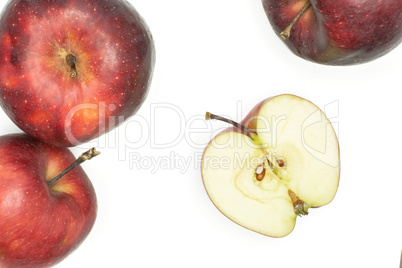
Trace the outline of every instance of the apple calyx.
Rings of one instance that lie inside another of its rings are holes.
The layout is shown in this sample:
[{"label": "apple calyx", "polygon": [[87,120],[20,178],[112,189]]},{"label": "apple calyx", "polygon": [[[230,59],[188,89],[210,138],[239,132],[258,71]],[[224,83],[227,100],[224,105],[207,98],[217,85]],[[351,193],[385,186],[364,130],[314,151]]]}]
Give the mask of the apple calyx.
[{"label": "apple calyx", "polygon": [[66,62],[69,67],[70,67],[70,71],[69,74],[71,78],[75,78],[76,77],[78,73],[77,74],[76,64],[77,60],[76,56],[72,54],[68,54],[66,57]]},{"label": "apple calyx", "polygon": [[299,19],[312,5],[310,1],[309,0],[297,14],[295,17],[285,29],[280,33],[280,37],[284,40],[288,40],[289,39],[291,30],[294,25]]},{"label": "apple calyx", "polygon": [[49,181],[48,182],[49,189],[53,185],[66,174],[70,171],[76,167],[80,165],[87,160],[91,160],[94,157],[100,154],[101,153],[94,148],[93,148],[89,150],[80,155],[74,162],[59,174],[51,180]]},{"label": "apple calyx", "polygon": [[308,215],[308,210],[311,206],[299,198],[294,192],[289,189],[288,192],[289,195],[292,201],[294,209],[296,215],[301,216]]}]

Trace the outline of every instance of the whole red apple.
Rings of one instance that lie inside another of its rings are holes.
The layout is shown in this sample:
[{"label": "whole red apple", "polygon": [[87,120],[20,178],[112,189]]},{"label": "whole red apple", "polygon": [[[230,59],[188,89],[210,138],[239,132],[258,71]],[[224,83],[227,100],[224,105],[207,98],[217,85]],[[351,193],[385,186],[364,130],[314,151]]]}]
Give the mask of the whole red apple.
[{"label": "whole red apple", "polygon": [[297,55],[310,61],[332,65],[347,65],[363,63],[373,60],[387,53],[398,45],[402,39],[402,0],[335,0],[262,0],[263,6],[274,31],[281,36],[287,46]]},{"label": "whole red apple", "polygon": [[114,128],[136,112],[146,98],[152,75],[154,63],[154,48],[152,36],[145,22],[128,2],[121,0],[62,0],[44,1],[13,0],[4,8],[0,21],[0,105],[17,126],[30,135],[57,146],[73,146],[90,140]]},{"label": "whole red apple", "polygon": [[76,167],[51,186],[47,183],[75,161],[75,157],[68,149],[55,147],[34,139],[25,134],[14,134],[0,137],[0,267],[4,268],[13,267],[46,267],[51,266],[59,262],[79,246],[92,229],[96,218],[97,204],[94,189],[89,179],[81,167]]}]

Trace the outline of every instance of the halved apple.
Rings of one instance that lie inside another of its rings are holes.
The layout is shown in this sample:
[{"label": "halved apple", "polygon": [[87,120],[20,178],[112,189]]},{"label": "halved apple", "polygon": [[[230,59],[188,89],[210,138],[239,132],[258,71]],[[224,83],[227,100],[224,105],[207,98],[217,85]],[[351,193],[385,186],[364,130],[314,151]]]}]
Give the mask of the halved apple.
[{"label": "halved apple", "polygon": [[205,188],[211,200],[220,211],[231,220],[246,228],[268,236],[277,237],[283,237],[292,232],[298,215],[307,215],[309,207],[320,207],[331,202],[337,191],[340,173],[339,152],[338,140],[330,122],[324,113],[316,106],[310,102],[297,96],[285,94],[265,100],[255,106],[240,124],[207,112],[206,119],[216,119],[228,122],[234,125],[211,140],[204,152],[202,160],[202,175]]}]

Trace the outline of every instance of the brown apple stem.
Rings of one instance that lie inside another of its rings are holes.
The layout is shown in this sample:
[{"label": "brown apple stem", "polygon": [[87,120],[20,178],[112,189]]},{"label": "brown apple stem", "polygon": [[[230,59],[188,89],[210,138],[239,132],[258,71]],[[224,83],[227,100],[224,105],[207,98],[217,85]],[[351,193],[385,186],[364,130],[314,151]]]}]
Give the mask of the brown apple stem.
[{"label": "brown apple stem", "polygon": [[310,1],[308,1],[298,13],[296,16],[286,28],[280,33],[280,37],[284,40],[286,40],[290,37],[290,33],[292,28],[294,25],[305,12],[312,6]]},{"label": "brown apple stem", "polygon": [[308,210],[310,207],[310,205],[305,202],[298,197],[294,192],[289,189],[288,192],[294,207],[295,214],[299,216],[306,215],[308,215]]},{"label": "brown apple stem", "polygon": [[253,139],[253,135],[257,135],[257,133],[238,123],[232,120],[216,115],[206,112],[205,118],[206,120],[213,119],[225,122],[231,124],[239,129],[252,139]]},{"label": "brown apple stem", "polygon": [[69,73],[69,74],[71,78],[75,78],[77,76],[76,63],[77,59],[76,58],[73,54],[68,54],[66,57],[66,62],[67,64],[71,69]]},{"label": "brown apple stem", "polygon": [[69,166],[59,174],[55,177],[52,180],[48,181],[48,186],[50,187],[66,174],[70,171],[76,167],[80,165],[87,160],[89,160],[96,156],[100,154],[95,148],[93,148],[85,152],[81,155]]}]

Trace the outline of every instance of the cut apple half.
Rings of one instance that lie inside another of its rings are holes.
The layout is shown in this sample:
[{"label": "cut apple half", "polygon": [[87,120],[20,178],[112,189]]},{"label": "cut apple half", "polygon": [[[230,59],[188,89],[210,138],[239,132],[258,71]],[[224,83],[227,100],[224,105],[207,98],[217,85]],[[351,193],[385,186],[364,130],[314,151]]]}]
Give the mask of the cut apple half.
[{"label": "cut apple half", "polygon": [[283,237],[292,232],[298,215],[307,215],[309,207],[320,207],[331,202],[337,191],[340,173],[339,152],[338,142],[334,129],[325,114],[314,104],[300,97],[286,94],[267,99],[257,105],[240,124],[209,113],[207,113],[207,119],[217,119],[233,124],[234,126],[217,135],[208,145],[203,154],[201,171],[205,188],[211,200],[220,211],[231,220],[246,228],[265,235],[275,237]]}]

